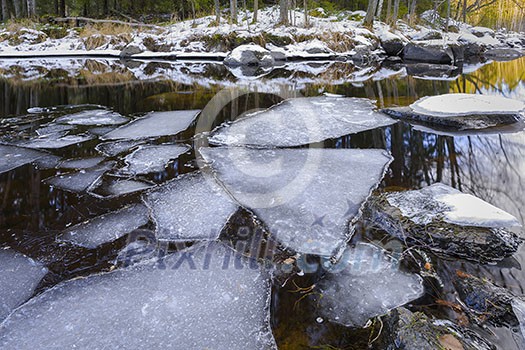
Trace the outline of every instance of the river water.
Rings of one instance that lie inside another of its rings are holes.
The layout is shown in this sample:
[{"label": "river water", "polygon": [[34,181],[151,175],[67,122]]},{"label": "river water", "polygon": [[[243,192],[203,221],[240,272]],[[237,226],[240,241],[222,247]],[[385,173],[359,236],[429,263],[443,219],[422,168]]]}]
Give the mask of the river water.
[{"label": "river water", "polygon": [[[4,141],[32,136],[38,127],[50,118],[92,108],[96,105],[107,107],[125,116],[138,117],[149,111],[204,109],[218,92],[226,88],[241,87],[249,89],[249,93],[218,107],[214,126],[236,118],[246,112],[271,107],[284,97],[317,96],[325,93],[374,99],[380,107],[408,105],[421,97],[456,92],[498,95],[525,100],[525,58],[507,62],[488,62],[464,67],[464,72],[444,71],[431,77],[423,73],[412,75],[394,65],[382,68],[361,68],[342,63],[297,64],[267,72],[250,72],[257,77],[239,77],[239,72],[231,72],[218,63],[121,62],[117,61],[73,59],[60,61],[14,60],[2,63],[0,70],[0,135]],[[395,157],[379,189],[416,189],[439,181],[479,197],[515,215],[521,222],[525,222],[525,134],[522,125],[475,133],[445,132],[400,122],[391,126],[325,141],[324,148],[383,148]],[[112,269],[117,254],[130,240],[126,237],[92,250],[56,243],[56,236],[67,227],[140,200],[140,193],[108,198],[63,191],[42,181],[65,171],[43,164],[24,166],[0,175],[0,247],[8,246],[46,264],[50,271],[39,286],[37,293],[67,279]],[[315,303],[298,290],[315,284],[317,275],[305,275],[274,283],[272,302],[272,328],[280,349],[366,349],[370,340],[369,331],[350,329],[318,318]],[[436,304],[435,299],[454,300],[445,275],[459,269],[474,275],[487,278],[519,295],[525,295],[525,273],[521,267],[525,262],[525,247],[514,257],[496,265],[480,265],[458,260],[445,260],[431,256],[433,264],[444,273],[445,287],[427,291],[427,295],[414,303],[413,308],[438,316],[452,318],[457,316],[450,309]],[[197,171],[193,149],[170,164],[164,171],[148,174],[140,179],[152,184],[160,184],[181,174]],[[96,139],[51,152],[63,159],[101,156],[94,148],[100,141]],[[491,328],[480,331],[501,349],[517,349],[514,330]],[[391,239],[384,232],[359,225],[351,242]],[[195,130],[194,125],[182,133],[161,139],[167,142],[183,142],[191,146]],[[50,107],[49,113],[29,114],[28,110],[34,107]]]}]

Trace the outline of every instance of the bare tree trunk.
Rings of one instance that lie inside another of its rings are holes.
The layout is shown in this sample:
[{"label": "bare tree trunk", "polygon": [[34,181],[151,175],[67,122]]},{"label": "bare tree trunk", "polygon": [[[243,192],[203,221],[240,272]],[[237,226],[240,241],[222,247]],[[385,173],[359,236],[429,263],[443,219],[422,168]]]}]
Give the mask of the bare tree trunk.
[{"label": "bare tree trunk", "polygon": [[237,0],[230,0],[230,7],[231,23],[237,24]]},{"label": "bare tree trunk", "polygon": [[1,9],[2,15],[1,19],[3,20],[7,20],[9,17],[7,2],[7,0],[1,0]]},{"label": "bare tree trunk", "polygon": [[377,9],[377,13],[376,15],[378,20],[381,20],[381,16],[383,7],[384,0],[379,0],[378,2]]},{"label": "bare tree trunk", "polygon": [[60,16],[65,17],[66,15],[66,0],[59,0],[59,12]]},{"label": "bare tree trunk", "polygon": [[392,6],[392,0],[387,0],[387,10],[385,19],[388,24],[391,24]]},{"label": "bare tree trunk", "polygon": [[466,23],[467,19],[467,0],[463,0],[463,22]]},{"label": "bare tree trunk", "polygon": [[396,24],[398,19],[399,13],[400,0],[394,0],[394,6],[392,18],[392,22],[395,27]]},{"label": "bare tree trunk", "polygon": [[308,15],[307,0],[303,0],[304,12],[304,24],[305,28],[309,26],[308,19]]},{"label": "bare tree trunk", "polygon": [[258,6],[259,8],[258,0],[254,0],[253,11],[253,23],[256,23],[258,20]]},{"label": "bare tree trunk", "polygon": [[378,0],[369,0],[367,11],[363,24],[368,27],[372,27],[373,26],[374,16],[375,15],[378,3]]},{"label": "bare tree trunk", "polygon": [[20,18],[21,16],[21,5],[20,0],[13,0],[14,9],[15,17],[16,18]]},{"label": "bare tree trunk", "polygon": [[451,10],[451,0],[447,0],[447,10],[446,25],[445,23],[446,29],[447,34],[449,31],[450,22]]},{"label": "bare tree trunk", "polygon": [[221,16],[220,11],[220,5],[219,0],[214,0],[214,4],[215,10],[216,20],[217,24],[220,24],[220,20]]},{"label": "bare tree trunk", "polygon": [[280,23],[284,25],[288,25],[289,24],[288,15],[288,0],[280,0]]},{"label": "bare tree trunk", "polygon": [[410,24],[414,24],[415,19],[416,15],[416,10],[417,0],[412,0],[410,4],[409,13],[409,22]]}]

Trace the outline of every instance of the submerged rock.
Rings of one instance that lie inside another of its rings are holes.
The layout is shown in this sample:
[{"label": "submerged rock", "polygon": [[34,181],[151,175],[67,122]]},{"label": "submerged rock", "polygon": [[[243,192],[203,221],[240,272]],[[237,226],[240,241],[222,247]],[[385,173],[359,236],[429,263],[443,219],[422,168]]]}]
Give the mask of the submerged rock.
[{"label": "submerged rock", "polygon": [[509,326],[514,327],[519,323],[513,308],[513,303],[519,307],[524,301],[505,288],[498,287],[488,280],[478,278],[474,276],[458,271],[453,283],[466,309],[467,315],[477,323],[488,322],[496,326]]},{"label": "submerged rock", "polygon": [[372,190],[378,186],[392,158],[385,151],[376,149],[361,150],[355,149],[280,149],[260,150],[237,147],[230,148],[217,147],[199,149],[205,161],[212,169],[217,179],[237,202],[257,215],[267,226],[273,237],[286,247],[299,253],[332,256],[338,253],[343,244],[352,236],[355,221],[360,217],[362,205],[368,198]]},{"label": "submerged rock", "polygon": [[404,308],[398,308],[391,313],[387,319],[386,323],[386,331],[390,331],[392,339],[390,343],[393,349],[414,350],[434,350],[438,349],[459,350],[493,350],[495,347],[471,330],[463,327],[458,326],[448,320],[432,319],[420,312],[412,312]]},{"label": "submerged rock", "polygon": [[409,243],[419,245],[441,253],[481,262],[496,262],[510,256],[516,252],[523,239],[506,228],[520,226],[516,218],[505,212],[476,197],[462,193],[448,186],[441,184],[435,184],[421,190],[388,193],[382,194],[371,200],[369,208],[370,219],[391,234],[399,237]]},{"label": "submerged rock", "polygon": [[446,94],[436,96],[426,97],[419,100],[408,107],[392,108],[388,108],[381,111],[394,118],[405,119],[423,123],[438,125],[445,128],[451,128],[459,130],[480,129],[501,125],[514,123],[522,119],[525,108],[525,103],[515,100],[499,96],[494,96],[467,94]]},{"label": "submerged rock", "polygon": [[45,267],[31,259],[11,249],[0,249],[0,323],[13,310],[22,303],[32,296],[36,287],[47,272]]},{"label": "submerged rock", "polygon": [[[276,349],[269,323],[269,307],[271,286],[269,273],[256,263],[242,259],[229,248],[220,243],[212,243],[207,245],[201,244],[163,258],[150,260],[111,272],[67,281],[52,288],[32,299],[14,312],[5,320],[0,329],[0,348],[7,350],[42,349],[193,349]],[[235,263],[244,265],[242,269],[233,267]]]},{"label": "submerged rock", "polygon": [[247,44],[245,45],[241,45],[237,47],[225,58],[224,63],[229,66],[273,66],[275,61],[270,51],[258,45],[254,44]]},{"label": "submerged rock", "polygon": [[365,243],[359,243],[353,248],[348,248],[343,255],[342,259],[336,264],[336,271],[328,271],[327,275],[317,284],[320,297],[319,302],[319,310],[323,317],[340,324],[351,327],[363,327],[370,318],[386,314],[390,310],[401,306],[422,296],[424,292],[422,280],[418,275],[410,274],[400,271],[399,261],[373,245]]},{"label": "submerged rock", "polygon": [[145,203],[151,210],[153,219],[156,224],[156,235],[159,240],[172,241],[211,240],[216,239],[229,218],[236,212],[238,205],[232,201],[226,192],[212,179],[207,179],[200,173],[189,173],[181,176],[147,194],[144,199]]},{"label": "submerged rock", "polygon": [[390,125],[395,123],[395,121],[381,113],[375,111],[375,102],[368,99],[362,98],[328,97],[322,96],[309,98],[298,98],[286,100],[264,111],[258,112],[221,127],[214,131],[210,139],[210,143],[214,144],[231,146],[250,145],[265,147],[288,147],[309,144],[360,132]]}]

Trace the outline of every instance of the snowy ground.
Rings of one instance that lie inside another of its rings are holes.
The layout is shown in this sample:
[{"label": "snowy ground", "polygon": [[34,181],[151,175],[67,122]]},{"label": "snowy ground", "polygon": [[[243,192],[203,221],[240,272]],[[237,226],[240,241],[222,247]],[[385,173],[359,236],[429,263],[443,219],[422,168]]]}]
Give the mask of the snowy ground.
[{"label": "snowy ground", "polygon": [[[304,26],[304,14],[300,11],[295,11],[292,26],[277,26],[278,18],[278,7],[270,7],[259,11],[257,24],[252,24],[253,14],[249,12],[240,14],[237,25],[230,25],[224,17],[219,27],[215,23],[215,17],[211,16],[180,22],[175,24],[154,29],[142,29],[116,35],[94,34],[88,37],[80,34],[78,29],[69,29],[65,37],[58,39],[52,39],[42,30],[23,28],[15,32],[0,28],[0,57],[89,56],[93,55],[118,57],[124,48],[134,48],[131,52],[134,57],[144,59],[205,58],[222,60],[237,46],[252,42],[262,46],[271,51],[277,57],[288,59],[363,59],[363,57],[378,59],[382,51],[379,41],[389,38],[400,38],[405,42],[423,42],[435,45],[445,45],[451,43],[466,45],[474,43],[485,48],[503,47],[522,50],[525,45],[522,33],[495,32],[489,28],[473,27],[463,23],[453,23],[457,29],[457,33],[444,33],[426,26],[417,26],[411,27],[400,20],[396,29],[392,29],[383,23],[376,22],[373,32],[363,27],[361,23],[363,11],[344,11],[335,15],[320,17],[309,17],[309,26]],[[317,9],[316,13],[323,13],[322,9]]]}]

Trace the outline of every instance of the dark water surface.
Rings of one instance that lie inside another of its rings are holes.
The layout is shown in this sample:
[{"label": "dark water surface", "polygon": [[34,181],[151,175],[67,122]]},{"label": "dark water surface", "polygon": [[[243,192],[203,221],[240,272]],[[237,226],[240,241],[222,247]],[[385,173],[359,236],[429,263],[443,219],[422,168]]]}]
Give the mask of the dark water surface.
[{"label": "dark water surface", "polygon": [[[214,125],[234,119],[245,112],[268,107],[279,102],[282,96],[316,96],[326,92],[336,94],[374,99],[380,107],[409,104],[422,97],[450,92],[463,92],[498,95],[525,100],[525,58],[513,61],[488,63],[475,69],[471,65],[465,69],[471,73],[448,72],[433,78],[409,75],[398,67],[363,69],[342,63],[284,67],[270,72],[254,72],[259,78],[238,78],[220,64],[210,63],[122,62],[109,60],[19,61],[2,62],[0,71],[0,136],[4,142],[32,137],[39,126],[59,116],[94,107],[85,105],[100,105],[134,118],[150,111],[201,109],[224,87],[249,86],[252,92],[232,101],[220,110]],[[476,133],[448,133],[400,122],[395,125],[326,141],[325,148],[382,148],[390,151],[394,159],[379,189],[415,189],[437,182],[442,182],[479,197],[515,215],[521,222],[525,222],[525,132],[522,125]],[[45,184],[42,180],[68,171],[43,164],[30,164],[0,175],[0,247],[9,246],[47,265],[50,271],[40,286],[38,292],[66,279],[111,269],[118,252],[130,241],[128,236],[95,249],[86,249],[55,241],[56,236],[67,227],[140,200],[140,192],[113,198],[99,198],[88,194],[63,191]],[[373,336],[368,329],[354,330],[327,321],[319,322],[314,300],[303,289],[315,284],[317,275],[306,275],[275,283],[272,301],[272,327],[280,349],[367,349]],[[494,266],[431,257],[434,266],[444,272],[444,288],[430,285],[427,295],[414,303],[414,309],[453,319],[457,317],[452,310],[436,304],[435,299],[455,300],[446,275],[460,269],[477,276],[486,277],[520,295],[525,295],[525,273],[521,267],[525,262],[525,248],[514,257]],[[180,174],[197,171],[194,151],[190,150],[168,166],[165,171],[139,177],[149,183],[160,184]],[[102,141],[95,140],[50,152],[63,159],[101,156],[94,147]],[[481,331],[501,349],[517,349],[513,335],[517,330],[495,329]],[[358,229],[350,244],[360,241],[391,240],[384,232],[358,224]],[[161,142],[182,142],[192,146],[195,129],[194,125],[179,135],[161,138]],[[48,112],[29,114],[28,109],[34,107],[51,107]],[[245,214],[240,213],[231,220],[242,221]],[[371,347],[385,348],[378,340]],[[90,127],[81,127],[78,132],[89,132]],[[122,156],[111,159],[122,165]],[[111,181],[111,173],[105,175],[105,181]],[[226,232],[224,240],[234,240]],[[236,227],[232,221],[227,227]]]}]

